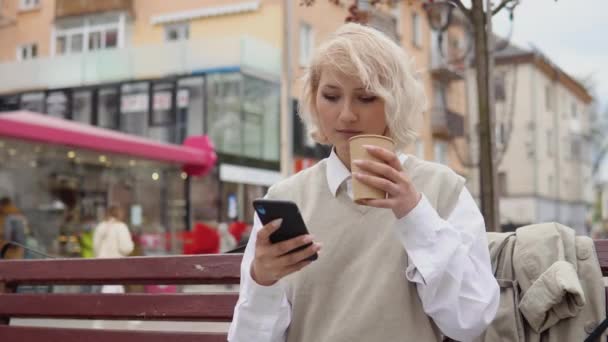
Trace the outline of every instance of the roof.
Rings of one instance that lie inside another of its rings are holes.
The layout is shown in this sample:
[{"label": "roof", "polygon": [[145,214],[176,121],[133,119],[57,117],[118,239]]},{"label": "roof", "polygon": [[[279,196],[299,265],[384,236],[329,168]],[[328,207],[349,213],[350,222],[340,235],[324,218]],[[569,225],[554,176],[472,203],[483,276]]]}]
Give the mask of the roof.
[{"label": "roof", "polygon": [[206,136],[189,137],[182,145],[167,144],[136,136],[45,115],[26,111],[17,111],[0,114],[0,137],[4,137],[64,146],[130,156],[144,159],[178,164],[182,166],[185,171],[192,175],[203,175],[213,167],[217,159],[213,144]]},{"label": "roof", "polygon": [[[495,61],[496,65],[513,64],[531,63],[549,78],[562,84],[581,100],[586,103],[590,103],[593,99],[586,87],[564,71],[539,50],[535,48],[527,50],[513,44],[509,43],[505,48],[495,53]],[[500,41],[501,37],[495,37],[496,41]]]}]

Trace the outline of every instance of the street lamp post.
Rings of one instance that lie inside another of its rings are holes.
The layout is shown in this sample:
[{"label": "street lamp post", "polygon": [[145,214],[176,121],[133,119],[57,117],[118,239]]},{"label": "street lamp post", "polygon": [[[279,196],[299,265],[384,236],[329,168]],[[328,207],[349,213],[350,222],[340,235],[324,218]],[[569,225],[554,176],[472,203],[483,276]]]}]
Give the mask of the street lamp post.
[{"label": "street lamp post", "polygon": [[[491,24],[492,12],[489,0],[486,0],[486,11],[482,0],[472,0],[472,6],[470,18],[473,28],[477,90],[479,125],[479,175],[481,208],[488,231],[499,231],[499,215],[498,198],[496,190],[496,183],[494,131],[493,70],[493,63],[491,41],[492,32]],[[439,31],[440,36],[448,27],[451,20],[452,12],[456,6],[451,0],[435,0],[425,4],[429,22],[433,30]]]}]

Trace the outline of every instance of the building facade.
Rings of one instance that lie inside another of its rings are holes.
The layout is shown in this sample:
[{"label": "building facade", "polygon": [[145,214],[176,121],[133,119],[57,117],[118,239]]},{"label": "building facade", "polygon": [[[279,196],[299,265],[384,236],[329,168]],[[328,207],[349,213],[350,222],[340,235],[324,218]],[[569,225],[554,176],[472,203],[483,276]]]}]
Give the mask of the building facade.
[{"label": "building facade", "polygon": [[[495,73],[497,180],[500,203],[501,225],[513,227],[531,223],[556,221],[576,229],[580,233],[587,233],[588,226],[586,222],[593,201],[591,171],[590,121],[589,108],[592,98],[584,87],[538,51],[527,51],[513,45],[497,53]],[[471,118],[469,127],[472,155],[477,155],[479,146],[476,135],[477,119],[476,102],[473,97],[476,92],[475,76],[472,70],[468,74],[469,99]],[[472,187],[475,194],[479,194],[478,172],[473,168],[470,174]]]},{"label": "building facade", "polygon": [[[252,199],[263,196],[268,187],[280,179],[280,122],[289,114],[294,119],[293,144],[294,162],[292,172],[309,166],[329,153],[329,147],[315,144],[307,135],[296,116],[301,77],[316,45],[324,40],[341,25],[348,14],[349,1],[334,2],[318,0],[312,8],[293,3],[290,23],[286,23],[283,0],[114,0],[110,1],[82,0],[3,0],[0,4],[0,112],[22,109],[170,144],[182,144],[188,136],[207,135],[214,144],[219,158],[217,166],[208,177],[188,177],[186,187],[187,201],[184,214],[191,220],[216,223],[237,220],[252,222]],[[464,137],[464,114],[466,110],[463,64],[453,57],[462,54],[467,38],[461,25],[453,25],[440,41],[430,28],[421,1],[404,2],[394,8],[359,8],[369,12],[369,25],[378,28],[401,44],[415,60],[429,97],[429,109],[420,119],[420,140],[406,151],[448,165],[461,174],[466,176],[467,170],[461,161],[468,151]],[[291,113],[280,113],[282,54],[288,50],[291,57],[292,74],[290,100],[293,104]],[[290,32],[289,45],[284,44],[285,32]]]}]

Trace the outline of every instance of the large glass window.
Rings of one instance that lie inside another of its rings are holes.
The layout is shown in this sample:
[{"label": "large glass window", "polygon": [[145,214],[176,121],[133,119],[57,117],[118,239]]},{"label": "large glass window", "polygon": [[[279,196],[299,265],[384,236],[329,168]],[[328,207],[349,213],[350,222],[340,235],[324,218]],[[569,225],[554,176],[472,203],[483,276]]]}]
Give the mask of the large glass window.
[{"label": "large glass window", "polygon": [[279,99],[279,89],[278,85],[273,83],[248,76],[244,76],[243,120],[244,155],[249,157],[267,160],[279,160],[279,112],[280,108]]},{"label": "large glass window", "polygon": [[219,152],[234,155],[242,155],[241,104],[240,98],[242,83],[242,77],[240,73],[225,73],[223,74],[213,74],[208,76],[208,117],[209,129],[208,134]]},{"label": "large glass window", "polygon": [[44,113],[44,100],[45,96],[43,92],[37,92],[35,93],[26,93],[21,96],[21,109],[39,113]]},{"label": "large glass window", "polygon": [[123,36],[125,31],[124,20],[120,21],[120,16],[124,16],[124,14],[110,13],[106,14],[84,17],[79,17],[60,20],[56,25],[55,30],[55,54],[60,55],[120,47],[120,37]]},{"label": "large glass window", "polygon": [[117,129],[118,127],[119,104],[118,102],[119,96],[118,89],[113,87],[114,88],[101,88],[98,93],[98,108],[97,125],[104,128]]},{"label": "large glass window", "polygon": [[175,122],[173,102],[173,92],[174,84],[168,82],[166,83],[158,83],[153,85],[153,108],[150,122],[149,137],[159,141],[173,143],[175,142]]},{"label": "large glass window", "polygon": [[204,77],[191,77],[178,80],[178,85],[177,100],[178,104],[177,113],[177,121],[176,128],[178,132],[178,142],[181,143],[186,136],[195,135],[202,135],[204,132],[204,111],[205,107],[204,88]]},{"label": "large glass window", "polygon": [[17,95],[12,95],[10,96],[1,96],[0,99],[0,112],[5,111],[14,111],[19,109],[19,96]]},{"label": "large glass window", "polygon": [[229,154],[273,161],[279,160],[279,88],[277,84],[252,77],[234,73],[236,74],[217,74],[208,76],[208,133],[219,152]]},{"label": "large glass window", "polygon": [[68,118],[68,94],[64,91],[55,91],[49,93],[46,99],[46,111],[48,115],[59,118]]},{"label": "large glass window", "polygon": [[92,123],[92,111],[93,107],[92,100],[92,92],[88,90],[84,90],[82,91],[77,91],[73,92],[72,99],[72,120],[83,123],[90,124]]},{"label": "large glass window", "polygon": [[121,89],[122,94],[121,103],[120,130],[127,133],[141,136],[145,136],[147,133],[149,105],[149,83],[145,82],[124,84]]}]

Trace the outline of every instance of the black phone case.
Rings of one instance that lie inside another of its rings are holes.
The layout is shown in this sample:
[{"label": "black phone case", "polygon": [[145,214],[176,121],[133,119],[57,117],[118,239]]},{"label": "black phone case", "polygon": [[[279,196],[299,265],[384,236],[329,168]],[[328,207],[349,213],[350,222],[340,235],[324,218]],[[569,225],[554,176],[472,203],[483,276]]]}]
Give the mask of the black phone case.
[{"label": "black phone case", "polygon": [[[291,239],[298,236],[308,234],[308,230],[296,204],[290,201],[258,199],[253,201],[254,208],[263,225],[265,225],[274,220],[279,218],[283,218],[281,225],[269,238],[272,243],[275,243]],[[312,244],[308,244],[289,251],[288,253],[293,253],[306,248]],[[309,259],[314,261],[318,257],[316,253]]]}]

